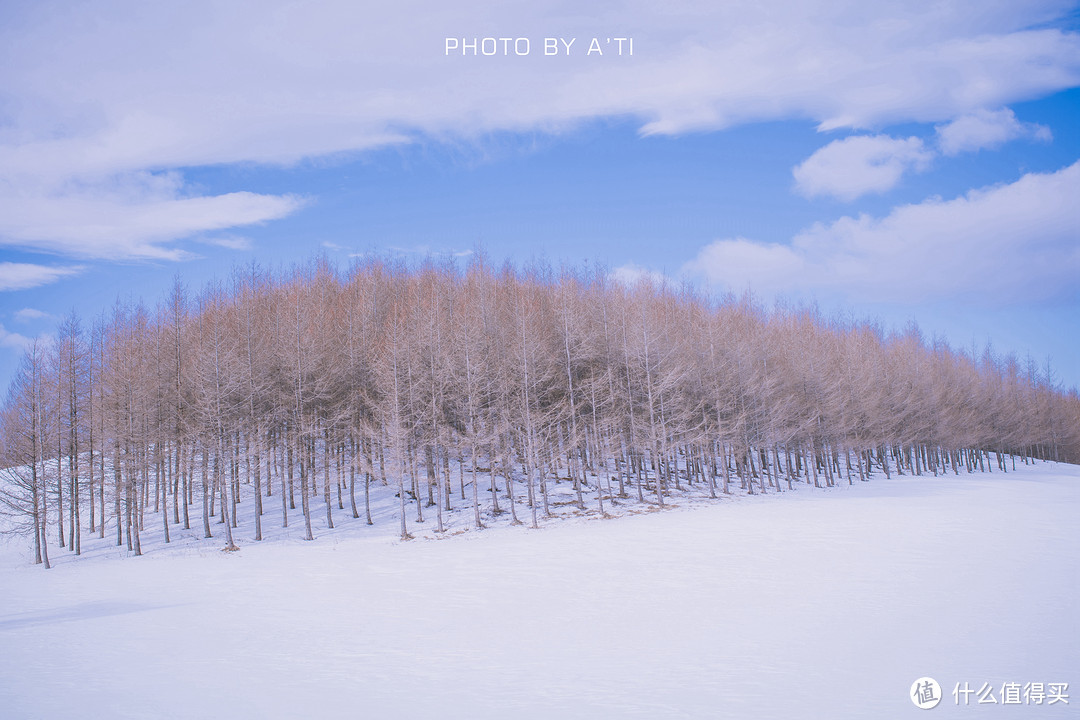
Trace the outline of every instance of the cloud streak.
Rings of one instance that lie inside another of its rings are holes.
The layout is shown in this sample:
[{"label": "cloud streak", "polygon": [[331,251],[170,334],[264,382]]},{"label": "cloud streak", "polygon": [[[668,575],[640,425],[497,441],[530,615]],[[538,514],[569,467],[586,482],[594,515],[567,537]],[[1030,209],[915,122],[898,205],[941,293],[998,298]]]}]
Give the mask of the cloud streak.
[{"label": "cloud streak", "polygon": [[83,271],[83,266],[48,266],[26,263],[0,262],[0,291],[11,291],[28,289],[52,283],[64,277],[74,275]]},{"label": "cloud streak", "polygon": [[15,320],[21,323],[28,323],[40,320],[50,320],[55,318],[49,313],[33,308],[24,308],[14,313]]},{"label": "cloud streak", "polygon": [[302,206],[305,200],[294,196],[279,196],[240,192],[211,196],[187,194],[178,173],[158,174],[135,172],[107,178],[71,180],[59,187],[33,182],[0,184],[0,243],[77,258],[116,260],[179,260],[187,257],[187,252],[168,245],[174,240],[199,234],[266,222],[284,217]]}]

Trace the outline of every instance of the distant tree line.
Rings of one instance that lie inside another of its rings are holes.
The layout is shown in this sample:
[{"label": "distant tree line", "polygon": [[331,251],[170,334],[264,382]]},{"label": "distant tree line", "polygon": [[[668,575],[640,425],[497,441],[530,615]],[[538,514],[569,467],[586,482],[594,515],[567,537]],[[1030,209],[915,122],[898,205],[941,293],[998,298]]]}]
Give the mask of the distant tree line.
[{"label": "distant tree line", "polygon": [[362,261],[343,272],[322,260],[276,274],[251,265],[191,296],[179,279],[156,308],[126,302],[87,326],[74,311],[60,323],[54,341],[30,343],[1,410],[0,502],[34,542],[36,561],[47,566],[49,541],[78,554],[84,529],[141,554],[140,534],[200,523],[206,538],[221,524],[227,548],[234,546],[239,502],[254,504],[248,536],[260,541],[264,522],[302,522],[306,537],[347,517],[371,520],[371,494],[396,495],[401,535],[431,507],[441,532],[444,510],[461,502],[478,528],[488,513],[531,523],[550,511],[550,482],[572,482],[574,503],[583,510],[617,498],[660,506],[687,485],[709,494],[779,492],[799,481],[824,486],[869,476],[1007,470],[1018,458],[1080,461],[1080,397],[1057,386],[1051,367],[984,350],[978,357],[923,338],[916,328],[888,336],[877,325],[827,318],[808,308],[763,309],[748,297],[715,299],[645,278],[630,288],[602,273],[490,267],[478,256],[464,269],[431,262],[415,267],[383,260]]}]

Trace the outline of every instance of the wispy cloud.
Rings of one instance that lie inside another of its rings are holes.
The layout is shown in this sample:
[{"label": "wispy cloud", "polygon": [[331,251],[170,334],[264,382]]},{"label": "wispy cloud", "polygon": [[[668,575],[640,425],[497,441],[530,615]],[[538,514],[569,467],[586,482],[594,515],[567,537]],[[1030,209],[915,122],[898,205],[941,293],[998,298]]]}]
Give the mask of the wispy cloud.
[{"label": "wispy cloud", "polygon": [[48,266],[24,263],[0,262],[0,291],[8,291],[28,289],[52,283],[63,277],[80,273],[84,270],[84,266]]},{"label": "wispy cloud", "polygon": [[223,235],[215,235],[198,238],[198,242],[205,244],[232,250],[243,251],[252,249],[253,245],[251,238],[244,236],[229,234]]},{"label": "wispy cloud", "polygon": [[22,323],[27,323],[42,320],[47,320],[56,318],[52,314],[33,308],[24,308],[15,312],[13,316],[16,321]]},{"label": "wispy cloud", "polygon": [[[394,246],[390,246],[386,248],[386,253],[393,256],[422,256],[439,257],[459,259],[471,256],[475,252],[471,249],[462,249],[434,247],[428,244],[420,244],[412,247]],[[353,253],[349,257],[362,257],[372,253]]]},{"label": "wispy cloud", "polygon": [[[0,244],[31,249],[78,258],[113,260],[181,260],[188,256],[187,252],[172,245],[175,240],[205,233],[265,222],[286,216],[304,204],[299,197],[236,192],[213,196],[189,195],[177,173],[164,175],[137,172],[107,179],[70,181],[51,188],[29,181],[19,185],[0,182]],[[229,236],[200,238],[218,244],[230,243]]]},{"label": "wispy cloud", "polygon": [[828,224],[816,224],[795,236],[789,244],[763,243],[741,238],[718,240],[704,247],[682,271],[722,289],[739,290],[749,287],[764,294],[814,294],[850,301],[914,305],[946,299],[969,306],[992,307],[1018,302],[1060,299],[1077,294],[1080,271],[1080,248],[1075,240],[1080,221],[1080,161],[1057,172],[1027,174],[1013,183],[974,190],[951,200],[932,199],[895,208],[886,217],[846,216]]}]

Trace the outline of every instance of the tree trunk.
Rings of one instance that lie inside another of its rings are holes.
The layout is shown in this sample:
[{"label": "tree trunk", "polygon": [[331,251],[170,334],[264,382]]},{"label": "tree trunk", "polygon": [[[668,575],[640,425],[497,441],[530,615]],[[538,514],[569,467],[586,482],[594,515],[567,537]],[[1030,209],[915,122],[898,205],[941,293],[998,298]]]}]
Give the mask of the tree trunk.
[{"label": "tree trunk", "polygon": [[212,512],[210,508],[209,469],[209,451],[204,447],[202,453],[202,471],[201,475],[202,497],[202,513],[204,529],[204,538],[211,538],[210,516]]}]

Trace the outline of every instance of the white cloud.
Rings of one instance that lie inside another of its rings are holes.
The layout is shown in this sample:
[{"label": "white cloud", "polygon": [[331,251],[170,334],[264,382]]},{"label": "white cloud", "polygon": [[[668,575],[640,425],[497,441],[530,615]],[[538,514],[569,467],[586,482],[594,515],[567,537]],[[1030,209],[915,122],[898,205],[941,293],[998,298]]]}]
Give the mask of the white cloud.
[{"label": "white cloud", "polygon": [[[437,247],[425,243],[410,247],[396,246],[389,246],[384,250],[388,256],[419,256],[435,258],[463,258],[471,256],[475,252],[471,249],[465,249]],[[349,257],[362,257],[380,254],[376,252],[354,252],[349,254]]]},{"label": "white cloud", "polygon": [[[832,196],[844,201],[851,201],[866,194],[886,192],[896,186],[907,171],[921,172],[928,168],[936,153],[916,137],[901,139],[883,135],[856,135],[831,142],[818,150],[793,170],[796,191],[807,197]],[[983,148],[993,148],[1017,138],[1028,137],[1043,141],[1051,140],[1050,128],[1037,124],[1020,122],[1010,108],[995,111],[977,110],[937,127],[937,144],[942,154],[950,156]]]},{"label": "white cloud", "polygon": [[646,280],[657,286],[666,284],[670,284],[670,280],[661,272],[653,271],[631,263],[616,268],[610,272],[610,276],[613,280],[626,287],[631,288],[643,281]]},{"label": "white cloud", "polygon": [[790,244],[759,243],[741,238],[718,240],[703,248],[695,259],[684,266],[683,272],[725,289],[740,290],[747,287],[764,294],[811,294],[849,301],[914,305],[946,299],[971,306],[999,306],[1007,303],[1062,298],[1076,294],[1080,285],[1080,244],[1076,243],[1080,226],[1080,166],[1079,162],[1053,173],[1029,173],[1013,183],[975,190],[951,200],[932,199],[895,208],[885,217],[847,216],[828,224],[816,224],[793,238]]},{"label": "white cloud", "polygon": [[947,124],[937,128],[938,143],[942,153],[950,156],[986,148],[995,148],[1009,141],[1023,137],[1030,137],[1044,142],[1052,139],[1050,128],[1034,123],[1021,123],[1011,109],[1006,108],[999,111],[979,110],[958,118]]},{"label": "white cloud", "polygon": [[303,200],[292,196],[261,195],[248,192],[237,192],[214,196],[187,195],[184,190],[182,180],[176,173],[160,174],[134,172],[97,180],[70,180],[61,186],[51,186],[29,179],[22,183],[0,183],[0,236],[7,244],[81,258],[116,260],[141,259],[178,260],[188,256],[185,252],[169,245],[171,241],[200,233],[259,223],[284,217],[303,205]]},{"label": "white cloud", "polygon": [[926,170],[934,154],[925,149],[920,138],[897,139],[884,135],[857,135],[832,142],[818,150],[793,170],[797,191],[808,197],[829,195],[848,202],[868,193],[882,193],[893,188],[907,170]]},{"label": "white cloud", "polygon": [[230,234],[218,235],[197,238],[203,244],[215,246],[238,251],[250,250],[253,246],[252,240],[248,237]]},{"label": "white cloud", "polygon": [[13,316],[17,322],[23,323],[27,323],[39,320],[53,319],[55,317],[49,313],[33,308],[24,308],[15,312]]},{"label": "white cloud", "polygon": [[[416,0],[391,3],[192,0],[181,5],[151,3],[133,13],[128,2],[97,0],[54,11],[48,3],[7,3],[0,13],[0,219],[0,243],[68,254],[169,259],[183,257],[170,240],[278,218],[298,208],[294,197],[241,193],[202,197],[162,169],[243,162],[286,163],[424,137],[472,139],[493,131],[558,131],[597,117],[635,117],[644,133],[674,133],[770,119],[810,118],[824,129],[873,127],[903,121],[935,122],[1080,85],[1080,35],[1051,27],[1069,8],[1056,0],[1017,3],[980,0],[868,3],[840,0],[795,5],[785,0],[654,3],[632,0],[591,5],[588,12],[556,0],[522,3]],[[634,57],[543,57],[543,36],[577,37],[579,50],[593,34],[635,37]],[[529,36],[533,52],[525,58],[445,56],[445,36]],[[135,186],[126,197],[116,189],[116,177]]]},{"label": "white cloud", "polygon": [[0,291],[7,291],[28,289],[52,283],[61,278],[79,273],[83,270],[83,266],[44,266],[35,264],[6,262],[0,262]]},{"label": "white cloud", "polygon": [[1,323],[0,326],[0,347],[14,349],[21,351],[29,346],[31,339],[20,334],[7,331]]}]

